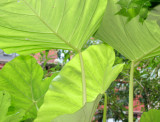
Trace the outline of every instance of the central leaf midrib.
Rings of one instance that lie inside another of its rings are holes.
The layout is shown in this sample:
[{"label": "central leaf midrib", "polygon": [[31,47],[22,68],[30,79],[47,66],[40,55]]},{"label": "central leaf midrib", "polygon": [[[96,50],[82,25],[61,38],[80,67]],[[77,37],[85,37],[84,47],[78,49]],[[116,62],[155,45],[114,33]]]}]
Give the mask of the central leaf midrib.
[{"label": "central leaf midrib", "polygon": [[69,46],[77,52],[80,50],[78,49],[71,44],[67,41],[64,39],[62,38],[64,37],[62,37],[57,33],[44,21],[37,13],[26,1],[27,0],[23,0],[26,5],[27,6],[28,6],[35,15],[47,28],[60,39],[63,41]]},{"label": "central leaf midrib", "polygon": [[[30,82],[31,82],[30,86],[31,90],[32,102],[35,106],[37,108],[37,103],[36,103],[33,91],[33,80],[32,75],[33,75],[32,71],[33,67],[32,68],[33,63],[31,59],[31,70],[30,71],[31,75]],[[38,111],[39,110],[37,110],[37,111]]]}]

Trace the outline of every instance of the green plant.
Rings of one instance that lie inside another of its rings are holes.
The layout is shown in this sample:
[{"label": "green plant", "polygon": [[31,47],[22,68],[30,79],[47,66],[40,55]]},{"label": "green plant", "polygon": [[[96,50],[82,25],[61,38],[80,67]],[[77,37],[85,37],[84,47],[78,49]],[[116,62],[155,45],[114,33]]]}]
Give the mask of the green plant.
[{"label": "green plant", "polygon": [[151,109],[158,109],[160,108],[159,103],[158,101],[160,100],[159,93],[160,95],[159,89],[160,91],[160,84],[158,83],[160,79],[159,74],[159,68],[160,58],[159,56],[155,56],[157,57],[150,58],[140,62],[140,63],[137,67],[141,69],[135,72],[135,76],[134,78],[136,82],[134,86],[135,86],[135,94],[140,94],[143,96],[140,99],[141,102],[144,103],[145,111],[147,111]]},{"label": "green plant", "polygon": [[23,118],[24,112],[23,110],[20,110],[16,112],[13,114],[7,115],[8,109],[10,107],[11,101],[10,95],[8,93],[1,91],[0,92],[0,104],[1,102],[0,107],[0,112],[1,110],[0,115],[0,122],[14,122],[19,121]]},{"label": "green plant", "polygon": [[[77,111],[84,106],[83,105],[81,101],[83,100],[82,95],[81,97],[82,87],[81,77],[79,77],[81,73],[81,68],[78,55],[76,55],[70,62],[66,64],[58,76],[55,78],[51,88],[50,88],[45,97],[45,101],[40,110],[37,118],[36,121],[48,121],[57,117],[58,116],[66,114],[71,114]],[[122,65],[118,65],[112,69],[112,67],[114,60],[114,53],[112,49],[110,47],[106,48],[106,45],[98,45],[96,46],[92,46],[82,53],[84,62],[85,73],[87,84],[86,83],[87,93],[87,102],[91,102],[95,100],[97,96],[103,94],[107,88],[108,88],[112,81],[116,78],[118,74],[122,69]],[[57,106],[64,106],[58,110],[57,111]],[[87,117],[89,116],[85,117],[91,120],[93,116]],[[46,112],[46,111],[50,111],[50,114]],[[56,112],[57,113],[52,114],[55,110]],[[96,77],[93,77],[94,74],[96,74]],[[77,119],[81,118],[81,116],[80,115]],[[101,64],[99,64],[100,59],[101,60]],[[95,106],[97,106],[97,103],[95,103]],[[99,65],[94,65],[94,64],[98,64]],[[56,97],[59,96],[58,98]],[[71,108],[69,109],[66,108]]]},{"label": "green plant", "polygon": [[[39,52],[43,50],[47,50],[55,48],[58,49],[67,49],[76,51],[81,57],[81,49],[86,42],[90,37],[98,28],[104,12],[107,2],[106,0],[99,1],[97,0],[93,1],[89,0],[77,1],[70,0],[66,2],[67,1],[35,1],[37,0],[32,1],[22,0],[18,1],[12,0],[7,1],[0,1],[1,9],[1,13],[6,15],[1,18],[0,26],[1,34],[0,40],[4,40],[0,42],[0,48],[3,49],[6,53],[16,52],[20,54],[27,54],[35,52]],[[83,105],[86,101],[85,78],[83,71],[82,70],[83,88],[83,94],[84,98],[83,101]],[[82,67],[83,67],[82,56],[81,58]],[[10,23],[12,21],[11,25],[5,23]],[[9,49],[7,47],[9,43]],[[52,13],[52,16],[49,14]]]},{"label": "green plant", "polygon": [[134,17],[139,16],[139,21],[143,23],[144,21],[148,16],[148,13],[150,9],[151,11],[154,7],[155,6],[159,4],[160,2],[160,1],[156,0],[121,0],[116,3],[118,4],[122,7],[121,8],[117,13],[117,14],[124,16],[128,18],[127,20],[129,21],[134,18]]},{"label": "green plant", "polygon": [[[87,122],[91,120],[101,95],[103,94],[122,69],[124,64],[122,64],[112,67],[114,63],[115,57],[113,49],[107,45],[99,45],[91,47],[82,52],[82,47],[93,34],[97,31],[103,16],[107,4],[107,0],[60,0],[56,1],[56,0],[49,1],[43,0],[39,1],[35,0],[9,0],[5,1],[0,1],[1,10],[0,11],[1,16],[0,27],[0,48],[9,53],[15,52],[21,55],[26,55],[44,50],[57,49],[74,50],[78,54],[70,62],[65,65],[63,69],[48,87],[53,77],[49,78],[43,79],[43,72],[41,67],[39,66],[34,58],[30,56],[19,56],[7,64],[5,66],[0,72],[0,89],[10,93],[12,100],[12,107],[16,110],[21,108],[26,112],[23,120],[36,118],[38,111],[38,118],[34,121],[56,121],[63,121],[65,115],[65,121],[75,120]],[[45,97],[44,104],[43,101],[44,95]]]},{"label": "green plant", "polygon": [[[1,0],[0,3],[1,10],[0,11],[0,48],[9,53],[17,52],[21,55],[25,55],[38,52],[45,50],[55,49],[72,50],[77,54],[74,59],[65,65],[63,69],[51,84],[48,91],[48,88],[52,78],[43,79],[43,71],[33,58],[29,56],[20,56],[6,65],[0,73],[1,90],[5,90],[10,93],[14,109],[22,108],[26,112],[24,119],[30,118],[35,119],[38,111],[38,118],[34,121],[64,121],[65,117],[67,122],[72,118],[73,120],[78,119],[81,121],[90,121],[92,116],[86,118],[85,116],[92,115],[101,96],[109,86],[112,81],[117,77],[118,73],[122,70],[123,64],[112,67],[115,59],[114,52],[110,46],[106,45],[99,45],[90,47],[82,52],[84,45],[91,36],[96,32],[95,36],[112,46],[131,61],[129,103],[129,122],[133,122],[133,83],[134,67],[141,61],[147,58],[159,55],[160,43],[159,19],[157,12],[150,12],[148,18],[143,23],[139,23],[137,15],[138,15],[140,11],[135,14],[132,10],[131,17],[132,21],[126,23],[126,18],[115,14],[120,10],[120,6],[116,5],[117,0],[110,0],[107,9],[106,8],[107,0],[52,0],[48,1],[44,0],[39,1],[35,0]],[[148,4],[144,6],[146,0],[139,3],[145,7],[151,6]],[[147,15],[142,12],[144,20],[147,16]],[[43,105],[43,97],[45,94],[45,100]],[[123,8],[125,4],[119,3]],[[55,113],[53,113],[59,109],[61,110],[55,114]],[[159,12],[159,6],[155,9]],[[86,114],[82,113],[86,110]],[[80,115],[84,116],[82,119]],[[7,76],[11,76],[8,79]],[[17,82],[21,80],[23,82]],[[71,110],[68,109],[69,106]]]},{"label": "green plant", "polygon": [[105,122],[107,117],[107,95],[108,94],[104,93],[104,105],[103,118],[103,122]]},{"label": "green plant", "polygon": [[160,111],[158,110],[152,109],[147,112],[144,112],[142,115],[141,120],[140,118],[140,122],[150,122],[154,121],[155,122],[159,122]]},{"label": "green plant", "polygon": [[[159,48],[160,50],[160,31],[158,23],[159,18],[157,17],[158,15],[154,11],[149,13],[149,15],[147,19],[143,24],[138,22],[138,17],[133,18],[129,23],[126,23],[126,18],[122,16],[114,14],[121,9],[120,8],[116,3],[116,0],[109,0],[108,3],[107,9],[102,22],[101,26],[96,34],[96,37],[104,41],[115,48],[118,51],[126,57],[132,61],[130,76],[130,82],[129,103],[129,122],[133,122],[133,79],[134,69],[135,65],[141,61],[142,60],[151,57],[159,55],[160,53]],[[158,12],[159,10],[159,5],[157,8],[155,8]]]},{"label": "green plant", "polygon": [[46,92],[48,89],[50,82],[51,84],[52,77],[43,79],[43,71],[41,67],[33,57],[29,56],[20,56],[18,57],[6,64],[0,72],[0,90],[6,91],[11,95],[12,101],[12,105],[14,108],[15,109],[22,109],[26,112],[25,113],[26,118],[35,118],[37,115],[37,111],[38,111],[40,106],[42,105],[44,96]]},{"label": "green plant", "polygon": [[[46,78],[44,81],[40,79],[43,77],[43,72],[40,66],[36,62],[34,58],[30,56],[20,56],[16,58],[12,61],[6,64],[4,68],[0,72],[0,85],[1,83],[0,89],[11,93],[13,106],[16,108],[25,110],[25,118],[35,118],[38,110],[39,114],[37,121],[50,121],[55,118],[56,118],[54,121],[58,121],[57,118],[58,116],[66,114],[71,114],[77,111],[83,107],[82,100],[83,102],[82,94],[81,69],[81,65],[79,61],[79,57],[77,54],[70,62],[65,65],[63,69],[60,73],[55,79],[45,97],[45,101],[46,101],[39,111],[39,108],[43,102],[43,97],[48,88],[50,82],[51,82],[52,78]],[[84,58],[84,67],[86,72],[85,74],[87,82],[87,102],[95,101],[93,105],[95,109],[100,99],[100,96],[97,100],[96,97],[104,93],[111,83],[117,76],[122,69],[123,65],[118,65],[112,68],[114,61],[115,55],[114,57],[114,52],[112,48],[106,45],[98,45],[96,46],[92,46],[82,53]],[[90,106],[90,110],[93,116],[94,110]],[[93,74],[97,75],[93,80]],[[88,121],[92,119],[92,116],[88,117],[89,119]],[[86,110],[88,111],[88,107],[86,104]],[[53,112],[56,112],[55,114],[48,114]],[[64,106],[62,107],[57,108],[57,106]],[[103,61],[99,64],[99,60]],[[76,119],[80,117],[82,116],[78,116]],[[62,117],[60,120],[64,118]]]},{"label": "green plant", "polygon": [[[158,83],[160,80],[159,74],[160,70],[159,69],[160,57],[156,56],[142,61],[136,66],[135,65],[134,78],[134,99],[139,99],[140,103],[145,106],[138,110],[139,111],[144,112],[149,110],[152,109],[160,109],[159,103],[160,97],[159,98],[160,90],[160,84]],[[125,62],[125,66],[124,66],[123,70],[117,78],[115,82],[113,82],[107,91],[108,101],[107,107],[108,109],[107,114],[108,118],[113,118],[117,120],[127,121],[127,114],[124,114],[128,111],[127,110],[124,106],[128,106],[128,99],[129,87],[130,61],[125,58],[117,53],[116,54],[116,60],[115,64],[119,64],[120,63]],[[102,118],[103,114],[103,110],[99,109],[97,114],[96,115],[96,120],[100,120]],[[104,105],[104,100],[102,97],[102,99],[99,106]],[[138,106],[134,104],[133,109],[134,107],[138,108]],[[134,117],[136,120],[136,113],[134,113]]]}]

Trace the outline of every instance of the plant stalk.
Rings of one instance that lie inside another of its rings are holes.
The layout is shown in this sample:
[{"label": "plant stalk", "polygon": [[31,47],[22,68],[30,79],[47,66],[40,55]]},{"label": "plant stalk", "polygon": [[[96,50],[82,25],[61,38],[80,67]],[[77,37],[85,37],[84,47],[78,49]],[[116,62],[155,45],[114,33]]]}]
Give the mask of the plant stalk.
[{"label": "plant stalk", "polygon": [[86,89],[86,85],[85,72],[83,59],[82,54],[79,50],[80,63],[81,65],[82,79],[82,94],[83,98],[81,99],[83,99],[82,103],[83,103],[84,106],[87,100]]},{"label": "plant stalk", "polygon": [[35,102],[35,105],[38,112],[39,108],[37,104],[37,102]]},{"label": "plant stalk", "polygon": [[129,114],[128,118],[129,122],[133,122],[133,84],[134,70],[134,61],[132,61],[130,72],[130,76],[129,89]]},{"label": "plant stalk", "polygon": [[107,118],[107,96],[105,92],[104,94],[104,104],[103,117],[103,122],[106,122]]}]

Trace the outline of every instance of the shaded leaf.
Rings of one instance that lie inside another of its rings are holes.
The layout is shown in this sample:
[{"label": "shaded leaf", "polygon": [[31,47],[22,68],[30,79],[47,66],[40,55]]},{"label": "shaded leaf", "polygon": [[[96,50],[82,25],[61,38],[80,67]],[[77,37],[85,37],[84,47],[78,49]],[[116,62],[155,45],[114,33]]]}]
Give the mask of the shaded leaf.
[{"label": "shaded leaf", "polygon": [[140,122],[159,122],[160,112],[160,110],[150,109],[152,110],[147,111],[149,112],[144,112],[141,117]]},{"label": "shaded leaf", "polygon": [[151,13],[154,13],[152,12],[150,13],[148,19],[142,24],[138,21],[138,17],[134,18],[131,22],[126,23],[126,18],[122,16],[114,14],[121,8],[116,4],[116,0],[109,0],[106,12],[104,16],[103,21],[100,28],[96,34],[96,37],[107,43],[112,46],[122,54],[129,59],[133,61],[137,60],[141,60],[145,58],[152,57],[160,54],[160,30],[159,26],[156,22],[160,19]]}]

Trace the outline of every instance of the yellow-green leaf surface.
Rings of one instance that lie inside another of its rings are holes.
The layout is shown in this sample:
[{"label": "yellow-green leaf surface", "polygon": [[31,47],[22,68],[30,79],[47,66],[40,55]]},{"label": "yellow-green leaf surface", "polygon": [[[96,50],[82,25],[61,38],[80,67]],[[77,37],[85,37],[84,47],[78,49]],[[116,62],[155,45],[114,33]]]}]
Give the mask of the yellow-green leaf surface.
[{"label": "yellow-green leaf surface", "polygon": [[8,109],[11,103],[11,99],[10,95],[6,92],[0,91],[0,122],[19,122],[22,118],[24,114],[24,111],[20,111],[16,113],[11,115],[7,115]]},{"label": "yellow-green leaf surface", "polygon": [[17,109],[21,109],[25,110],[26,115],[30,116],[30,118],[32,118],[36,117],[37,111],[37,110],[41,105],[43,101],[43,98],[45,94],[48,89],[51,79],[49,78],[44,79],[46,80],[41,79],[43,78],[43,71],[41,67],[34,58],[35,57],[29,56],[20,56],[18,57],[6,64],[0,72],[0,90],[2,90],[6,91],[11,95],[12,101],[12,106],[13,106]]},{"label": "yellow-green leaf surface", "polygon": [[60,116],[58,117],[54,120],[51,122],[91,122],[93,118],[93,114],[94,115],[97,108],[97,107],[102,95],[99,95],[96,99],[95,101],[88,103],[87,103],[82,107],[84,108],[82,108],[78,111],[73,114],[69,114]]},{"label": "yellow-green leaf surface", "polygon": [[108,0],[108,5],[102,22],[101,26],[96,35],[98,38],[104,41],[113,47],[126,57],[131,60],[139,60],[150,57],[155,56],[160,54],[160,30],[159,26],[156,21],[158,20],[159,22],[159,18],[157,18],[150,20],[150,16],[154,16],[152,11],[147,20],[145,20],[143,24],[139,22],[138,17],[133,19],[127,23],[127,18],[124,17],[120,15],[116,15],[116,13],[120,10],[120,6],[117,4],[117,0]]},{"label": "yellow-green leaf surface", "polygon": [[140,122],[159,122],[160,120],[160,110],[152,109],[147,112],[144,112],[141,117]]},{"label": "yellow-green leaf surface", "polygon": [[4,49],[4,51],[8,53],[15,52],[22,54],[37,52],[39,52],[43,50],[47,50],[55,48],[58,49],[80,50],[84,44],[89,38],[98,28],[106,7],[107,0],[0,0],[0,49]]},{"label": "yellow-green leaf surface", "polygon": [[[45,96],[44,104],[43,104],[38,113],[37,119],[34,121],[39,122],[48,122],[52,121],[54,122],[56,117],[57,117],[68,114],[72,114],[76,112],[82,108],[83,106],[82,101],[82,85],[81,68],[79,55],[76,55],[70,62],[66,64],[60,73],[53,81],[50,87]],[[99,94],[103,94],[110,85],[115,79],[123,68],[123,64],[117,65],[113,67],[115,56],[113,49],[110,46],[102,44],[104,45],[95,45],[90,47],[83,52],[82,53],[83,58],[84,62],[85,75],[86,79],[87,99],[87,102],[92,102],[96,99]],[[77,120],[81,118],[82,116],[78,116],[77,115]],[[86,117],[87,116],[83,116],[85,119]]]},{"label": "yellow-green leaf surface", "polygon": [[1,118],[0,122],[3,122],[8,111],[8,107],[10,106],[10,100],[11,102],[9,94],[1,91],[0,94],[0,118]]}]

